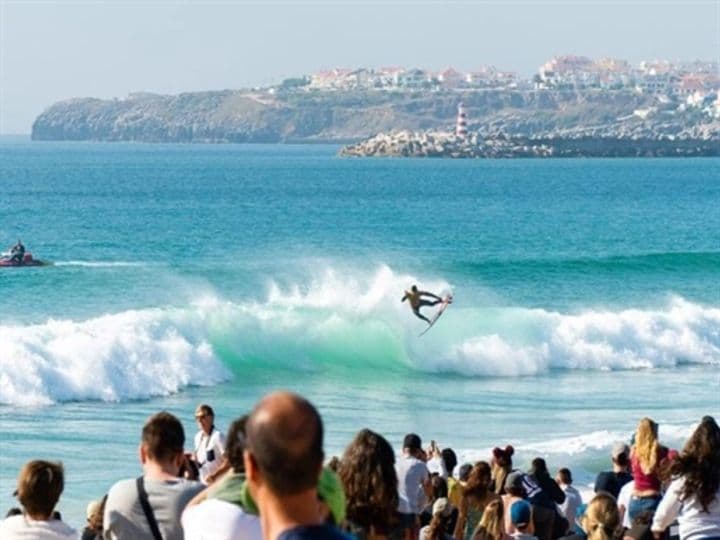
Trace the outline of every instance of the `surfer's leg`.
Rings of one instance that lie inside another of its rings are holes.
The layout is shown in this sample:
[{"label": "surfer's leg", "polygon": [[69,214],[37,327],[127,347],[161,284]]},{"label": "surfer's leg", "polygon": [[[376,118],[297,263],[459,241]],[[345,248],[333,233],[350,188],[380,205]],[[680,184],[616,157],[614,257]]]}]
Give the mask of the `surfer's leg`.
[{"label": "surfer's leg", "polygon": [[414,314],[419,318],[425,321],[429,324],[431,324],[431,321],[426,317],[422,315],[419,311],[419,309],[417,310],[413,310]]}]

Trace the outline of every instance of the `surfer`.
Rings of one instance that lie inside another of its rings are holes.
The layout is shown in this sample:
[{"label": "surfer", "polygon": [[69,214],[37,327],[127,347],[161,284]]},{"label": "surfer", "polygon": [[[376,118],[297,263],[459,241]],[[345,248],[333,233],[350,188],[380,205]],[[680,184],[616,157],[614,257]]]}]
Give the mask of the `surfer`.
[{"label": "surfer", "polygon": [[[420,308],[426,306],[434,306],[444,301],[442,298],[430,292],[418,290],[417,286],[413,285],[410,290],[406,290],[401,302],[403,302],[407,299],[414,314],[419,318],[431,325],[431,321],[420,313]],[[432,298],[435,300],[427,300],[423,298],[423,296]]]}]

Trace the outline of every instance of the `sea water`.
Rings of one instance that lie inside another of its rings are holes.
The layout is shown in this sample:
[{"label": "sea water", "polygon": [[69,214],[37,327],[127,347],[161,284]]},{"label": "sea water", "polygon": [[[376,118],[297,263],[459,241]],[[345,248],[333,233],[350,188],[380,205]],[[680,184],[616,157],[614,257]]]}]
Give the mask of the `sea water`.
[{"label": "sea water", "polygon": [[[660,423],[661,440],[680,448],[702,415],[720,413],[720,159],[632,159],[500,160],[340,159],[335,146],[189,145],[46,143],[0,138],[0,243],[10,246],[19,236],[35,257],[55,263],[50,267],[0,269],[0,511],[16,504],[11,495],[20,465],[33,457],[64,461],[68,483],[58,508],[73,525],[82,527],[86,502],[101,497],[115,480],[140,474],[137,449],[141,426],[149,415],[165,408],[182,418],[191,450],[196,404],[211,403],[222,430],[267,391],[286,387],[308,396],[324,415],[327,456],[340,454],[358,429],[368,427],[385,435],[399,453],[403,435],[411,431],[455,449],[463,460],[488,459],[491,447],[514,444],[519,467],[542,455],[552,469],[570,467],[580,488],[587,489],[598,470],[607,469],[612,441],[628,440],[639,419],[647,414]],[[455,301],[426,336],[417,337],[425,327],[400,300],[413,283],[438,294],[454,293]]]}]

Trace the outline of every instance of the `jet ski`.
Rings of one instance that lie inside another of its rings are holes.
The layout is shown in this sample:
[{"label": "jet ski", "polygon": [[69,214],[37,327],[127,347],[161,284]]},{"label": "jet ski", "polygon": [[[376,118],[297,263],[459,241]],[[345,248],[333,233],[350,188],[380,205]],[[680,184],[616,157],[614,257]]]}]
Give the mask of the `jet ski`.
[{"label": "jet ski", "polygon": [[31,253],[27,252],[24,255],[23,260],[20,262],[11,258],[13,256],[8,253],[3,253],[0,259],[0,267],[13,267],[36,266],[47,266],[51,264],[50,262],[39,260],[34,258]]}]

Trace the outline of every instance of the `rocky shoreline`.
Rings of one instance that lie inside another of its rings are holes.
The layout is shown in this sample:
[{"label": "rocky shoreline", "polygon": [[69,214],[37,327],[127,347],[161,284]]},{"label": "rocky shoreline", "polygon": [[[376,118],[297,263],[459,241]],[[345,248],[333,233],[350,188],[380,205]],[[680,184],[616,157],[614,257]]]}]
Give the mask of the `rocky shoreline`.
[{"label": "rocky shoreline", "polygon": [[342,157],[414,157],[437,158],[531,158],[588,157],[720,157],[720,139],[715,133],[705,133],[693,136],[638,134],[597,134],[579,133],[564,135],[547,135],[530,137],[508,136],[501,133],[491,135],[475,133],[461,138],[452,133],[436,131],[432,132],[399,131],[386,134],[382,133],[360,142],[344,146],[338,154]]}]

